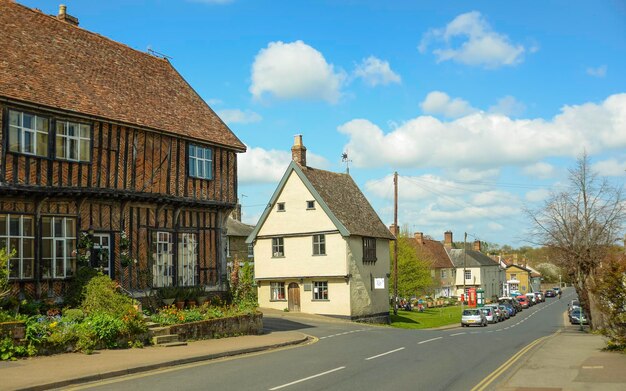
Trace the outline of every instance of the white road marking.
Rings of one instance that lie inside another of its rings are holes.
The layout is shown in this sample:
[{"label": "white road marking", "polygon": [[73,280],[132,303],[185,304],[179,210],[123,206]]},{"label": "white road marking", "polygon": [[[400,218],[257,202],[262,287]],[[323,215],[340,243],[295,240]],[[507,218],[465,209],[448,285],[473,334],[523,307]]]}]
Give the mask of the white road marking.
[{"label": "white road marking", "polygon": [[580,368],[585,369],[602,369],[605,367],[603,366],[583,366]]},{"label": "white road marking", "polygon": [[442,337],[437,337],[435,338],[434,338],[426,340],[419,342],[418,343],[418,344],[422,344],[433,341],[444,338]]},{"label": "white road marking", "polygon": [[459,333],[452,334],[449,336],[454,336],[467,334],[465,332],[461,332]]},{"label": "white road marking", "polygon": [[390,354],[395,352],[400,351],[405,349],[405,347],[403,347],[393,350],[380,354],[367,358],[364,360],[369,360],[373,359]]},{"label": "white road marking", "polygon": [[318,377],[334,372],[344,369],[345,369],[345,366],[343,366],[327,371],[314,375],[301,379],[282,385],[272,388],[268,390],[271,391],[277,390],[283,388],[312,379]]}]

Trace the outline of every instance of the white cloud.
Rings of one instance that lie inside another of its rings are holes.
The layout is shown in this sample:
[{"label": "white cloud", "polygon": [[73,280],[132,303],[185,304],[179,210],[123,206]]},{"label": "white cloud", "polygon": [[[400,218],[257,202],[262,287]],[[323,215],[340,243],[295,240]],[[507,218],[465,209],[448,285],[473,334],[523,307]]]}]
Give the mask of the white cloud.
[{"label": "white cloud", "polygon": [[489,113],[499,114],[516,117],[524,113],[526,106],[521,102],[517,101],[514,97],[509,95],[499,99],[497,103],[489,108]]},{"label": "white cloud", "polygon": [[243,111],[239,109],[226,109],[220,110],[217,114],[222,120],[228,124],[240,123],[243,124],[258,122],[262,120],[262,117],[257,113],[249,110]]},{"label": "white cloud", "polygon": [[548,179],[554,177],[555,173],[555,168],[553,165],[543,162],[538,162],[527,166],[522,169],[522,172],[526,175],[531,177],[535,177],[541,179]]},{"label": "white cloud", "polygon": [[515,197],[509,193],[497,190],[488,190],[490,191],[481,192],[472,196],[470,199],[472,205],[481,206],[485,206],[504,203],[513,202]]},{"label": "white cloud", "polygon": [[[523,45],[512,43],[506,35],[495,32],[483,16],[478,11],[472,11],[458,16],[443,28],[437,29],[432,29],[425,33],[418,48],[423,54],[432,43],[443,43],[442,47],[433,50],[438,62],[450,60],[472,66],[481,66],[485,68],[497,68],[503,66],[511,66],[520,63],[526,50]],[[454,46],[459,40],[463,40],[460,45]]]},{"label": "white cloud", "polygon": [[420,105],[425,114],[440,114],[449,118],[457,118],[477,111],[477,109],[473,108],[468,102],[462,99],[458,98],[451,99],[446,93],[439,91],[431,91],[421,103]]},{"label": "white cloud", "polygon": [[481,181],[486,179],[490,179],[498,176],[501,171],[497,168],[492,168],[484,170],[477,170],[465,167],[457,170],[447,170],[448,176],[461,181]]},{"label": "white cloud", "polygon": [[489,222],[487,225],[489,229],[490,229],[493,231],[500,231],[504,230],[504,226],[498,223],[493,222]]},{"label": "white cloud", "polygon": [[592,169],[600,175],[603,176],[618,176],[616,177],[626,176],[626,161],[619,161],[616,159],[611,159],[607,160],[601,161],[592,164]]},{"label": "white cloud", "polygon": [[535,189],[537,190],[532,190],[527,192],[525,195],[525,199],[530,202],[537,202],[542,201],[547,198],[550,194],[549,190],[543,189]]},{"label": "white cloud", "polygon": [[391,69],[388,61],[384,61],[373,56],[371,56],[362,61],[356,68],[354,72],[354,76],[363,79],[369,86],[386,85],[393,83],[401,83],[401,77]]},{"label": "white cloud", "polygon": [[587,68],[586,73],[591,76],[601,78],[605,77],[607,73],[607,65],[603,65],[596,68],[590,67]]},{"label": "white cloud", "polygon": [[321,52],[301,41],[286,43],[278,41],[269,43],[267,48],[261,49],[256,56],[253,64],[251,77],[252,83],[249,90],[257,100],[268,94],[280,99],[300,99],[323,100],[333,103],[337,102],[341,95],[341,89],[346,77],[344,71],[336,71],[333,65],[328,63]]},{"label": "white cloud", "polygon": [[[247,152],[238,156],[238,178],[240,182],[245,184],[256,183],[275,183],[279,182],[291,161],[292,157],[290,152],[279,150],[268,150],[258,147],[248,147]],[[307,165],[319,168],[324,168],[328,166],[328,162],[325,158],[307,151]]]},{"label": "white cloud", "polygon": [[377,167],[388,165],[399,167],[440,167],[454,169],[463,168],[482,169],[502,167],[508,165],[529,165],[550,156],[575,157],[585,150],[591,155],[600,151],[626,148],[626,93],[610,96],[601,103],[587,103],[580,105],[564,106],[559,114],[549,120],[539,119],[512,119],[505,116],[479,112],[448,122],[441,121],[431,116],[419,116],[409,120],[387,133],[367,119],[354,119],[338,127],[339,131],[350,138],[343,150],[350,150],[353,163],[356,167]]}]

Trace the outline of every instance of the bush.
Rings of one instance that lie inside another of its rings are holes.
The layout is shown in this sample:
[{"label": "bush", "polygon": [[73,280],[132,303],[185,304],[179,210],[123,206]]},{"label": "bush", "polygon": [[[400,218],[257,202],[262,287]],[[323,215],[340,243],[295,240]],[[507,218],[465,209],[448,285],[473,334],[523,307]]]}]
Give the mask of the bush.
[{"label": "bush", "polygon": [[74,308],[80,306],[83,300],[85,288],[89,281],[98,275],[98,271],[91,267],[83,266],[78,269],[74,277],[70,282],[67,289],[64,294],[64,302],[66,306]]},{"label": "bush", "polygon": [[80,307],[87,315],[98,314],[102,313],[112,315],[120,319],[134,308],[132,299],[117,291],[118,285],[108,277],[100,274],[89,281],[85,287],[84,298]]},{"label": "bush", "polygon": [[63,321],[69,323],[78,323],[82,322],[85,317],[85,316],[84,312],[80,309],[77,308],[73,309],[65,309],[63,312]]}]

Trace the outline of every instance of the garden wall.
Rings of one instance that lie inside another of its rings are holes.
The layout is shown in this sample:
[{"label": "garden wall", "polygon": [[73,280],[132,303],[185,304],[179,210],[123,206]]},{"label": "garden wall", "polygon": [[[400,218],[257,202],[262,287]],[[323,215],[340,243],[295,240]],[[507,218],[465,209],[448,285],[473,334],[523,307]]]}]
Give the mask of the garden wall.
[{"label": "garden wall", "polygon": [[179,335],[179,341],[220,338],[244,335],[256,335],[262,332],[263,325],[262,321],[263,313],[257,312],[251,315],[242,315],[234,317],[205,320],[175,325],[170,326],[170,333]]},{"label": "garden wall", "polygon": [[25,323],[21,321],[15,321],[13,322],[8,322],[0,323],[0,339],[7,337],[12,338],[15,342],[22,340],[25,336]]}]

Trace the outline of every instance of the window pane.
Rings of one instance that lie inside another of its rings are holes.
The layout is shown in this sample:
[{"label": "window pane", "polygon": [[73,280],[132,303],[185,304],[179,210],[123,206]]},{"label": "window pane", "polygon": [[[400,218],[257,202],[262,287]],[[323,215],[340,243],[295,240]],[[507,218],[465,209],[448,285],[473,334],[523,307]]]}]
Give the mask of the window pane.
[{"label": "window pane", "polygon": [[56,125],[56,131],[57,135],[65,135],[66,133],[65,122],[59,121],[58,121]]},{"label": "window pane", "polygon": [[52,239],[43,239],[42,242],[42,258],[51,258],[52,256]]},{"label": "window pane", "polygon": [[8,216],[6,215],[0,215],[0,236],[6,236],[7,232],[7,224]]},{"label": "window pane", "polygon": [[43,217],[42,220],[42,231],[43,237],[51,237],[52,233],[51,226],[51,218],[49,217]]},{"label": "window pane", "polygon": [[89,148],[90,144],[90,140],[81,140],[80,143],[80,160],[83,161],[90,161],[90,153]]},{"label": "window pane", "polygon": [[37,129],[38,131],[47,133],[48,131],[48,120],[45,118],[37,117]]},{"label": "window pane", "polygon": [[69,139],[68,142],[68,151],[67,157],[68,159],[77,160],[78,158],[78,145],[77,140],[73,139]]},{"label": "window pane", "polygon": [[66,226],[65,237],[71,238],[76,236],[75,221],[74,219],[68,218],[66,220]]},{"label": "window pane", "polygon": [[51,264],[52,264],[50,259],[44,259],[42,262],[42,277],[45,278],[51,278]]},{"label": "window pane", "polygon": [[9,228],[9,232],[11,236],[20,236],[20,217],[18,216],[10,216]]},{"label": "window pane", "polygon": [[15,258],[19,258],[21,256],[21,252],[20,239],[16,238],[11,238],[9,243],[10,251],[16,250],[15,251]]},{"label": "window pane", "polygon": [[19,260],[15,258],[13,258],[9,260],[9,266],[8,264],[9,270],[9,278],[19,278]]},{"label": "window pane", "polygon": [[36,154],[39,156],[44,156],[44,157],[48,156],[48,134],[46,133],[37,133],[37,150]]},{"label": "window pane", "polygon": [[35,140],[33,132],[29,131],[24,131],[23,137],[24,137],[23,153],[35,153]]},{"label": "window pane", "polygon": [[63,220],[60,218],[54,218],[53,221],[54,237],[63,237]]},{"label": "window pane", "polygon": [[195,157],[196,147],[194,145],[190,145],[189,150],[189,156],[191,157]]},{"label": "window pane", "polygon": [[198,168],[197,176],[202,178],[204,175],[204,166],[202,164],[198,164],[197,170]]},{"label": "window pane", "polygon": [[33,278],[34,276],[34,260],[32,259],[24,259],[23,263],[22,264],[22,278]]},{"label": "window pane", "polygon": [[196,158],[201,159],[205,158],[204,157],[204,148],[198,147],[196,147]]},{"label": "window pane", "polygon": [[189,175],[191,176],[195,176],[196,174],[195,163],[195,159],[191,157],[189,159]]},{"label": "window pane", "polygon": [[34,239],[23,239],[23,252],[22,257],[25,258],[34,258]]},{"label": "window pane", "polygon": [[208,179],[211,179],[212,175],[211,170],[211,161],[206,160],[204,163],[205,164],[205,168],[204,170],[205,174],[204,177]]},{"label": "window pane", "polygon": [[208,148],[206,148],[205,151],[205,159],[210,160],[212,160],[212,149]]},{"label": "window pane", "polygon": [[20,113],[15,111],[10,111],[9,114],[9,124],[15,126],[20,126]]},{"label": "window pane", "polygon": [[9,133],[9,150],[12,151],[16,152],[20,152],[20,147],[19,149],[21,134],[21,130],[17,128],[11,127],[10,126]]},{"label": "window pane", "polygon": [[81,125],[80,128],[80,137],[85,138],[90,138],[90,126],[88,125]]},{"label": "window pane", "polygon": [[67,135],[70,136],[78,136],[77,125],[73,123],[68,123],[67,126]]},{"label": "window pane", "polygon": [[23,114],[22,118],[23,122],[22,126],[25,128],[32,129],[34,129],[33,124],[33,116],[29,114]]}]

